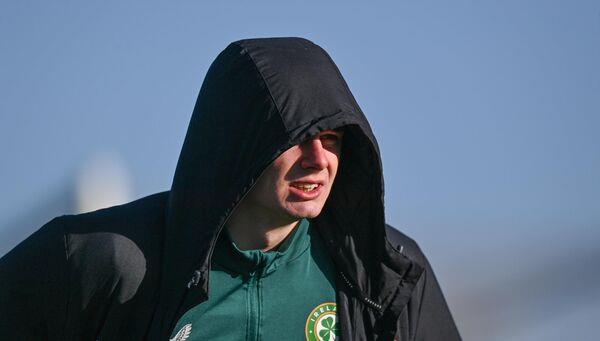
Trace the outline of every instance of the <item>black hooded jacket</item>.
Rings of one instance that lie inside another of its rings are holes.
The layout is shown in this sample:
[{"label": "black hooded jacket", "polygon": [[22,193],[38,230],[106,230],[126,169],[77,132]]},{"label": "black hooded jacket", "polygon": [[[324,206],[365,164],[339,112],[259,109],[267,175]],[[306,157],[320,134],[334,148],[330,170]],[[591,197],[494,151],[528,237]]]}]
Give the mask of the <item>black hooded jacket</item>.
[{"label": "black hooded jacket", "polygon": [[320,215],[310,221],[325,241],[337,271],[337,308],[342,340],[460,340],[459,335],[431,267],[415,242],[385,223],[382,166],[377,142],[366,119],[334,63],[324,50],[310,41],[299,38],[246,39],[231,43],[211,65],[200,91],[177,166],[171,190],[146,197],[127,204],[78,215],[61,216],[50,221],[0,260],[0,340],[167,340],[177,320],[189,309],[207,299],[210,261],[216,240],[228,217],[252,187],[265,168],[285,150],[324,130],[342,128],[345,132],[339,169],[329,197]]}]

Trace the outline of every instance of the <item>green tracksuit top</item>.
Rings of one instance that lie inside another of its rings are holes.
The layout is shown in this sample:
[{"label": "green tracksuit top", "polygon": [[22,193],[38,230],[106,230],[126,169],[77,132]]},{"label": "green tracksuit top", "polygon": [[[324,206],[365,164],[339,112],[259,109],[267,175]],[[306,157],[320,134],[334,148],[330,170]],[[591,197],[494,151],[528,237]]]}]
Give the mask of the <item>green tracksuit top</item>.
[{"label": "green tracksuit top", "polygon": [[216,340],[328,340],[335,340],[338,332],[338,325],[336,321],[335,286],[335,270],[318,232],[311,228],[308,219],[302,219],[276,251],[264,252],[257,250],[241,250],[232,242],[225,228],[220,235],[213,254],[209,285],[209,297],[207,301],[187,311],[178,322],[172,334],[171,340],[179,341]]}]

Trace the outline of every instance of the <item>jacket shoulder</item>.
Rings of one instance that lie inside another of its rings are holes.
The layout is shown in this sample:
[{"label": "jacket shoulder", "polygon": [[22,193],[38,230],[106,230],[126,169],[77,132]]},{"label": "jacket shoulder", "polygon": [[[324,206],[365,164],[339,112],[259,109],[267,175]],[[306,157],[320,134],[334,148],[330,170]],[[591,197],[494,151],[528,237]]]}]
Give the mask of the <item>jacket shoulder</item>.
[{"label": "jacket shoulder", "polygon": [[[125,204],[76,215],[66,215],[59,218],[65,232],[65,250],[70,267],[79,282],[86,286],[92,286],[96,283],[108,282],[119,283],[119,290],[117,297],[121,303],[126,301],[135,295],[143,280],[149,276],[148,270],[158,264],[161,250],[165,211],[165,207],[169,192],[161,192]],[[90,293],[96,290],[81,289]],[[111,284],[103,287],[110,288]]]},{"label": "jacket shoulder", "polygon": [[386,223],[386,236],[389,243],[397,250],[411,259],[414,259],[420,265],[424,268],[427,261],[425,256],[418,244],[415,240],[405,234],[394,227]]},{"label": "jacket shoulder", "polygon": [[91,232],[95,230],[113,230],[116,232],[124,232],[129,229],[140,228],[141,225],[146,225],[160,222],[164,218],[166,204],[169,192],[165,191],[147,196],[127,203],[80,214],[66,215],[59,217],[67,227],[67,231],[78,232]]},{"label": "jacket shoulder", "polygon": [[417,340],[461,340],[461,338],[436,276],[428,260],[418,245],[414,240],[390,225],[386,224],[386,233],[388,241],[391,245],[399,251],[415,261],[425,269],[424,274],[419,282],[419,289],[414,291],[412,303],[409,304],[409,309],[411,313],[415,318],[414,332]]}]

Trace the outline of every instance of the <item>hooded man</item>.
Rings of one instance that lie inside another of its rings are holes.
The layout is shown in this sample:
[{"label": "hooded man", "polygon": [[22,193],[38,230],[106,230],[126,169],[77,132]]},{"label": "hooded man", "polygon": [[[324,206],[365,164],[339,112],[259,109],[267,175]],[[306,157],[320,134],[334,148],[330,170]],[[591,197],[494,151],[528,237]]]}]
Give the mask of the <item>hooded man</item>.
[{"label": "hooded man", "polygon": [[302,38],[247,39],[232,43],[213,61],[200,91],[176,169],[171,190],[95,212],[54,218],[0,260],[0,340],[205,340],[461,340],[430,265],[415,242],[385,223],[382,168],[379,147],[366,119],[333,61],[322,48]]}]

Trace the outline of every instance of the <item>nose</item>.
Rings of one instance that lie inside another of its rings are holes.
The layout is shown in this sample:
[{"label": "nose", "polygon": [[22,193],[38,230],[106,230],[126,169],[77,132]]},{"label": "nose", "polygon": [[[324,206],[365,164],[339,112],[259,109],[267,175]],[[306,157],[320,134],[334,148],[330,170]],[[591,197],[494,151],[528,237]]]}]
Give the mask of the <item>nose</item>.
[{"label": "nose", "polygon": [[318,138],[314,138],[306,141],[301,144],[302,152],[302,159],[301,164],[302,168],[311,168],[319,170],[327,168],[328,162],[326,155],[326,150],[323,146],[321,140]]}]

